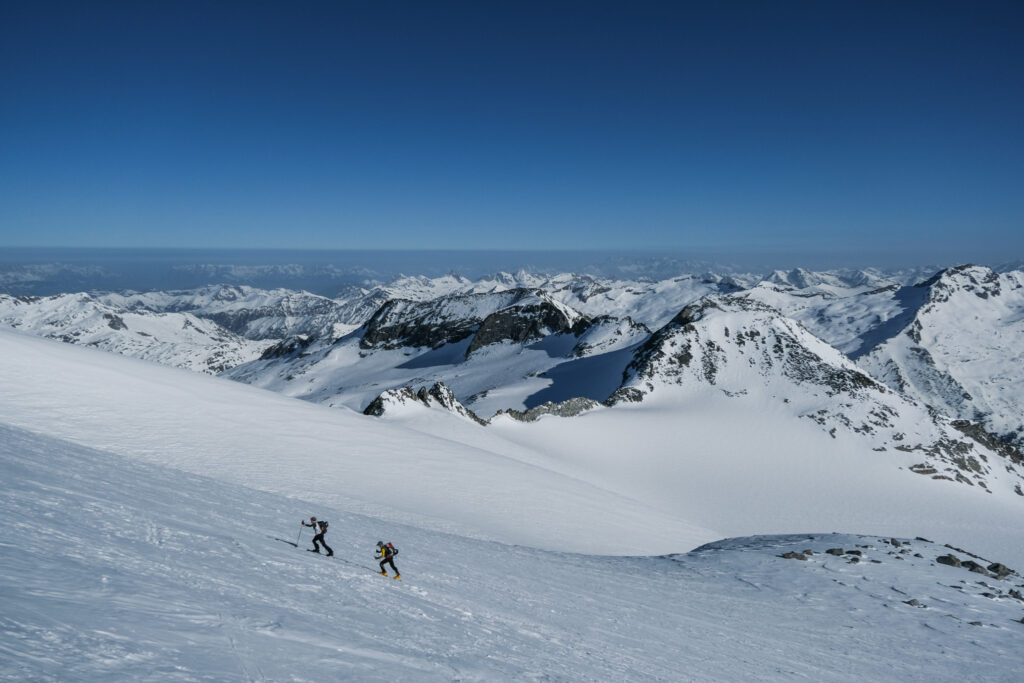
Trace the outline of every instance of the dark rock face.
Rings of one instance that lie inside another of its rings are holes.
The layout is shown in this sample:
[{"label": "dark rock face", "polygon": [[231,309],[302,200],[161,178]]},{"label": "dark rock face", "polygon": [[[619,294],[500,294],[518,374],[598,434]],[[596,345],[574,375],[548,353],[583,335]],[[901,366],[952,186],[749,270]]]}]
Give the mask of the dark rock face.
[{"label": "dark rock face", "polygon": [[260,357],[260,360],[268,360],[286,357],[302,351],[309,347],[314,342],[313,338],[303,335],[284,340],[266,349]]},{"label": "dark rock face", "polygon": [[404,346],[438,348],[446,344],[461,341],[474,333],[480,321],[476,318],[449,320],[438,320],[429,306],[415,302],[400,300],[390,300],[380,307],[366,324],[360,347],[366,349],[378,348],[391,349]]},{"label": "dark rock face", "polygon": [[633,387],[620,387],[607,398],[604,403],[608,406],[612,406],[623,403],[638,403],[643,401],[644,393],[640,390]]},{"label": "dark rock face", "polygon": [[128,330],[127,326],[122,318],[116,314],[106,313],[102,316],[108,321],[107,323],[110,328],[114,330]]},{"label": "dark rock face", "polygon": [[467,351],[467,356],[480,348],[491,344],[508,341],[518,343],[541,338],[550,334],[566,333],[572,331],[573,325],[563,311],[544,299],[524,306],[513,306],[488,315],[479,326]]},{"label": "dark rock face", "polygon": [[947,554],[936,558],[936,562],[946,565],[954,567],[961,567],[962,565],[960,559],[955,556],[951,554]]},{"label": "dark rock face", "polygon": [[476,334],[468,352],[499,341],[521,342],[542,337],[547,334],[571,331],[576,320],[571,320],[564,309],[556,305],[541,292],[521,288],[494,293],[451,296],[425,302],[396,299],[388,301],[377,310],[366,324],[359,346],[365,349],[392,349],[404,346],[438,348],[446,344],[458,342]]}]

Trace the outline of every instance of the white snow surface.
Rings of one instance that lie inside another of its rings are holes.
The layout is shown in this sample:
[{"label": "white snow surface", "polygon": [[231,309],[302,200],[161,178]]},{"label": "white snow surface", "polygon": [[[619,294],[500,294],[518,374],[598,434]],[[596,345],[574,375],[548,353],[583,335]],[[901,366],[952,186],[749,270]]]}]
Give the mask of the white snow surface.
[{"label": "white snow surface", "polygon": [[[684,554],[626,557],[575,554],[499,544],[387,522],[304,500],[288,498],[0,425],[0,680],[104,681],[639,680],[648,681],[829,680],[843,681],[1020,680],[1023,603],[1009,592],[1024,589],[1021,575],[998,579],[934,563],[941,554],[969,555],[925,541],[874,536],[807,534],[731,539]],[[305,552],[310,533],[297,525],[312,512],[332,522],[327,538],[336,555],[330,558]],[[375,575],[371,551],[379,538],[398,545],[399,581]],[[783,559],[782,553],[812,550],[805,560]]]}]

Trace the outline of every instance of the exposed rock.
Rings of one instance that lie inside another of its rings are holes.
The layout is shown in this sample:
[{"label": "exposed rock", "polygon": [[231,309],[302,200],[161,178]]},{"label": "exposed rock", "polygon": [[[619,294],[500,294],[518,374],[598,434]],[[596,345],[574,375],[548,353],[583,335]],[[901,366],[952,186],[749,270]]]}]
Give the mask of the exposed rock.
[{"label": "exposed rock", "polygon": [[951,554],[947,554],[939,557],[936,560],[938,563],[955,567],[961,567],[962,565],[960,559],[955,556]]},{"label": "exposed rock", "polygon": [[622,403],[638,403],[643,402],[644,392],[637,388],[633,387],[620,387],[611,394],[604,402],[605,405],[612,406]]},{"label": "exposed rock", "polygon": [[482,425],[487,423],[480,418],[471,410],[463,405],[455,396],[451,389],[443,383],[437,381],[428,391],[425,387],[421,387],[417,393],[417,398],[426,405],[430,406],[434,401],[441,407],[449,411],[466,417]]},{"label": "exposed rock", "polygon": [[972,572],[981,574],[987,576],[992,576],[985,567],[972,560],[964,560],[960,566],[967,569]]},{"label": "exposed rock", "polygon": [[488,345],[503,342],[521,343],[542,338],[551,334],[567,333],[572,331],[575,320],[568,316],[564,306],[560,306],[547,299],[540,298],[527,304],[511,306],[488,315],[482,322],[477,330],[467,351],[467,357],[478,349]]},{"label": "exposed rock", "polygon": [[805,561],[809,558],[805,554],[801,552],[790,551],[778,556],[787,559],[792,559]]},{"label": "exposed rock", "polygon": [[104,313],[103,317],[108,321],[108,326],[114,330],[128,330],[127,326],[121,316],[110,313]]},{"label": "exposed rock", "polygon": [[429,390],[425,387],[421,387],[418,391],[414,391],[412,387],[404,387],[385,391],[370,402],[362,413],[371,416],[379,417],[398,406],[402,405],[417,404],[429,407],[439,407],[483,425],[488,424],[481,419],[471,410],[462,405],[447,386],[440,382],[434,384]]},{"label": "exposed rock", "polygon": [[845,554],[845,551],[841,548],[831,548],[827,550],[826,549],[826,553],[831,555],[838,556]]},{"label": "exposed rock", "polygon": [[411,387],[403,387],[399,389],[388,390],[379,395],[370,402],[363,411],[364,415],[379,417],[384,415],[390,405],[403,404],[419,400]]},{"label": "exposed rock", "polygon": [[1001,579],[1017,572],[1000,563],[992,563],[986,569],[991,572]]},{"label": "exposed rock", "polygon": [[267,360],[286,357],[302,351],[309,347],[315,341],[307,335],[299,335],[285,340],[284,340],[267,348],[260,357],[260,360]]},{"label": "exposed rock", "polygon": [[586,319],[578,311],[555,301],[541,291],[523,288],[495,292],[446,296],[428,301],[393,299],[384,303],[366,323],[359,343],[362,349],[394,349],[402,347],[428,347],[434,349],[473,337],[468,353],[487,345],[501,341],[522,342],[554,333],[572,331],[574,326]]},{"label": "exposed rock", "polygon": [[499,411],[498,414],[505,414],[517,420],[527,422],[536,420],[545,415],[553,415],[561,417],[572,417],[601,406],[599,402],[588,398],[577,397],[560,402],[547,402],[526,411],[520,411],[512,409],[505,411]]},{"label": "exposed rock", "polygon": [[949,424],[971,438],[1011,461],[1018,464],[1024,463],[1024,453],[1012,444],[1005,441],[985,430],[984,426],[965,420],[955,420]]}]

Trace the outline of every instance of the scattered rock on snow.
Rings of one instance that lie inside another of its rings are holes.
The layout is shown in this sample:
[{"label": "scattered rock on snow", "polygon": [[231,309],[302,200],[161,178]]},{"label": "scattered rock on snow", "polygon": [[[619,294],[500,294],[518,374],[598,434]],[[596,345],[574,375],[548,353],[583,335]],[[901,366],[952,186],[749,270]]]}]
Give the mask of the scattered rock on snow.
[{"label": "scattered rock on snow", "polygon": [[1000,563],[992,563],[987,568],[989,572],[991,572],[1001,579],[1017,572]]},{"label": "scattered rock on snow", "polygon": [[991,575],[985,567],[972,560],[967,560],[962,562],[960,566],[967,569],[972,572],[982,574],[986,576],[990,576]]}]

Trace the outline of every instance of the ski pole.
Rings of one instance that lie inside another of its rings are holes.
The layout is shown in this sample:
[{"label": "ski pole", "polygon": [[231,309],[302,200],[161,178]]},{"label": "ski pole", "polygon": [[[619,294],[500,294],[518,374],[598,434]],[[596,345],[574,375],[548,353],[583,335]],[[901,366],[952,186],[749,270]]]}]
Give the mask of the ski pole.
[{"label": "ski pole", "polygon": [[302,527],[303,526],[300,522],[300,530],[299,528],[296,544],[297,547],[301,537]]}]

